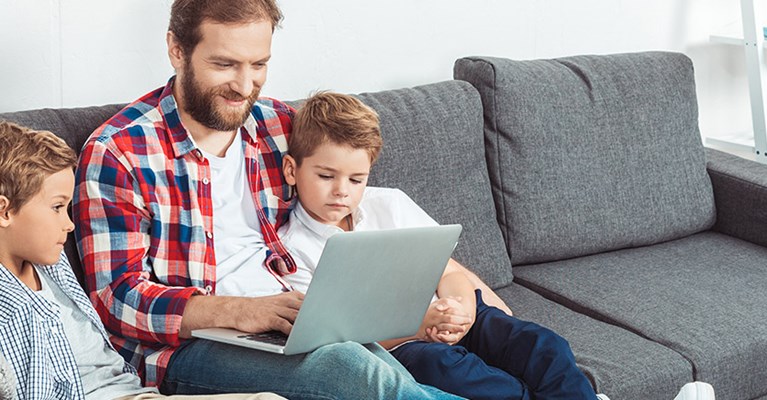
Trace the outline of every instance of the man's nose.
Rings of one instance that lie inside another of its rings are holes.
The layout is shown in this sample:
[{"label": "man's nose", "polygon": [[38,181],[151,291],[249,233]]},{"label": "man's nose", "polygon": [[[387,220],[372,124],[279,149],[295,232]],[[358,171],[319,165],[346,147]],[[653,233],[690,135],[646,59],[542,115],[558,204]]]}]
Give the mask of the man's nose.
[{"label": "man's nose", "polygon": [[248,69],[244,69],[239,71],[231,87],[233,91],[237,92],[240,96],[245,97],[249,97],[252,93],[255,87],[255,77],[253,72]]}]

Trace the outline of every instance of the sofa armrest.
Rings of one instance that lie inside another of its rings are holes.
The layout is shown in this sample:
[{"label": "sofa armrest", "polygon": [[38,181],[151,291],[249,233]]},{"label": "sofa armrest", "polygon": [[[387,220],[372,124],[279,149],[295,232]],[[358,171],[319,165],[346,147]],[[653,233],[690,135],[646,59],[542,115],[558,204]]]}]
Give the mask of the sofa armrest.
[{"label": "sofa armrest", "polygon": [[712,183],[717,215],[713,230],[767,247],[767,165],[748,160],[716,150],[706,148],[707,170]]}]

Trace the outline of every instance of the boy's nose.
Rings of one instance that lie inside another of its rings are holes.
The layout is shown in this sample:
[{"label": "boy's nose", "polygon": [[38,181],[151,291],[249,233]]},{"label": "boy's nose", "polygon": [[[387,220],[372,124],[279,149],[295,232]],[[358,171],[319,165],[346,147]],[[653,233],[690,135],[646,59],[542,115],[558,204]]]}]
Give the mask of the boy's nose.
[{"label": "boy's nose", "polygon": [[68,232],[72,232],[74,230],[75,226],[70,218],[67,215],[67,221],[64,227],[64,231]]},{"label": "boy's nose", "polygon": [[344,185],[337,185],[335,191],[335,195],[338,197],[347,197],[348,193],[348,191]]}]

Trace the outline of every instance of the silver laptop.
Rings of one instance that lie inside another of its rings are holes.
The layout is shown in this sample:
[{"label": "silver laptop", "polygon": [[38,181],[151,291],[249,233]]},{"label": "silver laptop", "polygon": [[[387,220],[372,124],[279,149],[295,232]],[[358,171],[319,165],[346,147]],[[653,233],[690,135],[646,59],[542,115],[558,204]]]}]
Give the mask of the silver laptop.
[{"label": "silver laptop", "polygon": [[364,343],[409,336],[417,332],[441,276],[456,244],[462,228],[457,224],[431,227],[342,233],[334,235],[328,240],[289,336],[278,333],[250,334],[231,329],[213,328],[192,331],[192,336],[287,355],[309,352],[327,344],[349,341]]}]

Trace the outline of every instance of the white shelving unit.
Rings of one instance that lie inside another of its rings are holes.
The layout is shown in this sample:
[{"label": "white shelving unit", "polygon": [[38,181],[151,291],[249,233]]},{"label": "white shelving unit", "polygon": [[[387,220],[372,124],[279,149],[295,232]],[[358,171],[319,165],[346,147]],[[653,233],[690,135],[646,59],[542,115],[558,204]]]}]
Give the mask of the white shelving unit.
[{"label": "white shelving unit", "polygon": [[753,132],[736,134],[728,137],[712,138],[705,139],[708,144],[739,151],[749,151],[758,162],[767,164],[767,126],[765,118],[767,114],[767,104],[765,100],[765,94],[767,94],[767,67],[764,62],[764,57],[766,44],[763,28],[763,20],[756,16],[764,16],[763,1],[759,0],[741,0],[742,36],[716,34],[710,36],[710,41],[715,42],[743,46],[748,77]]}]

